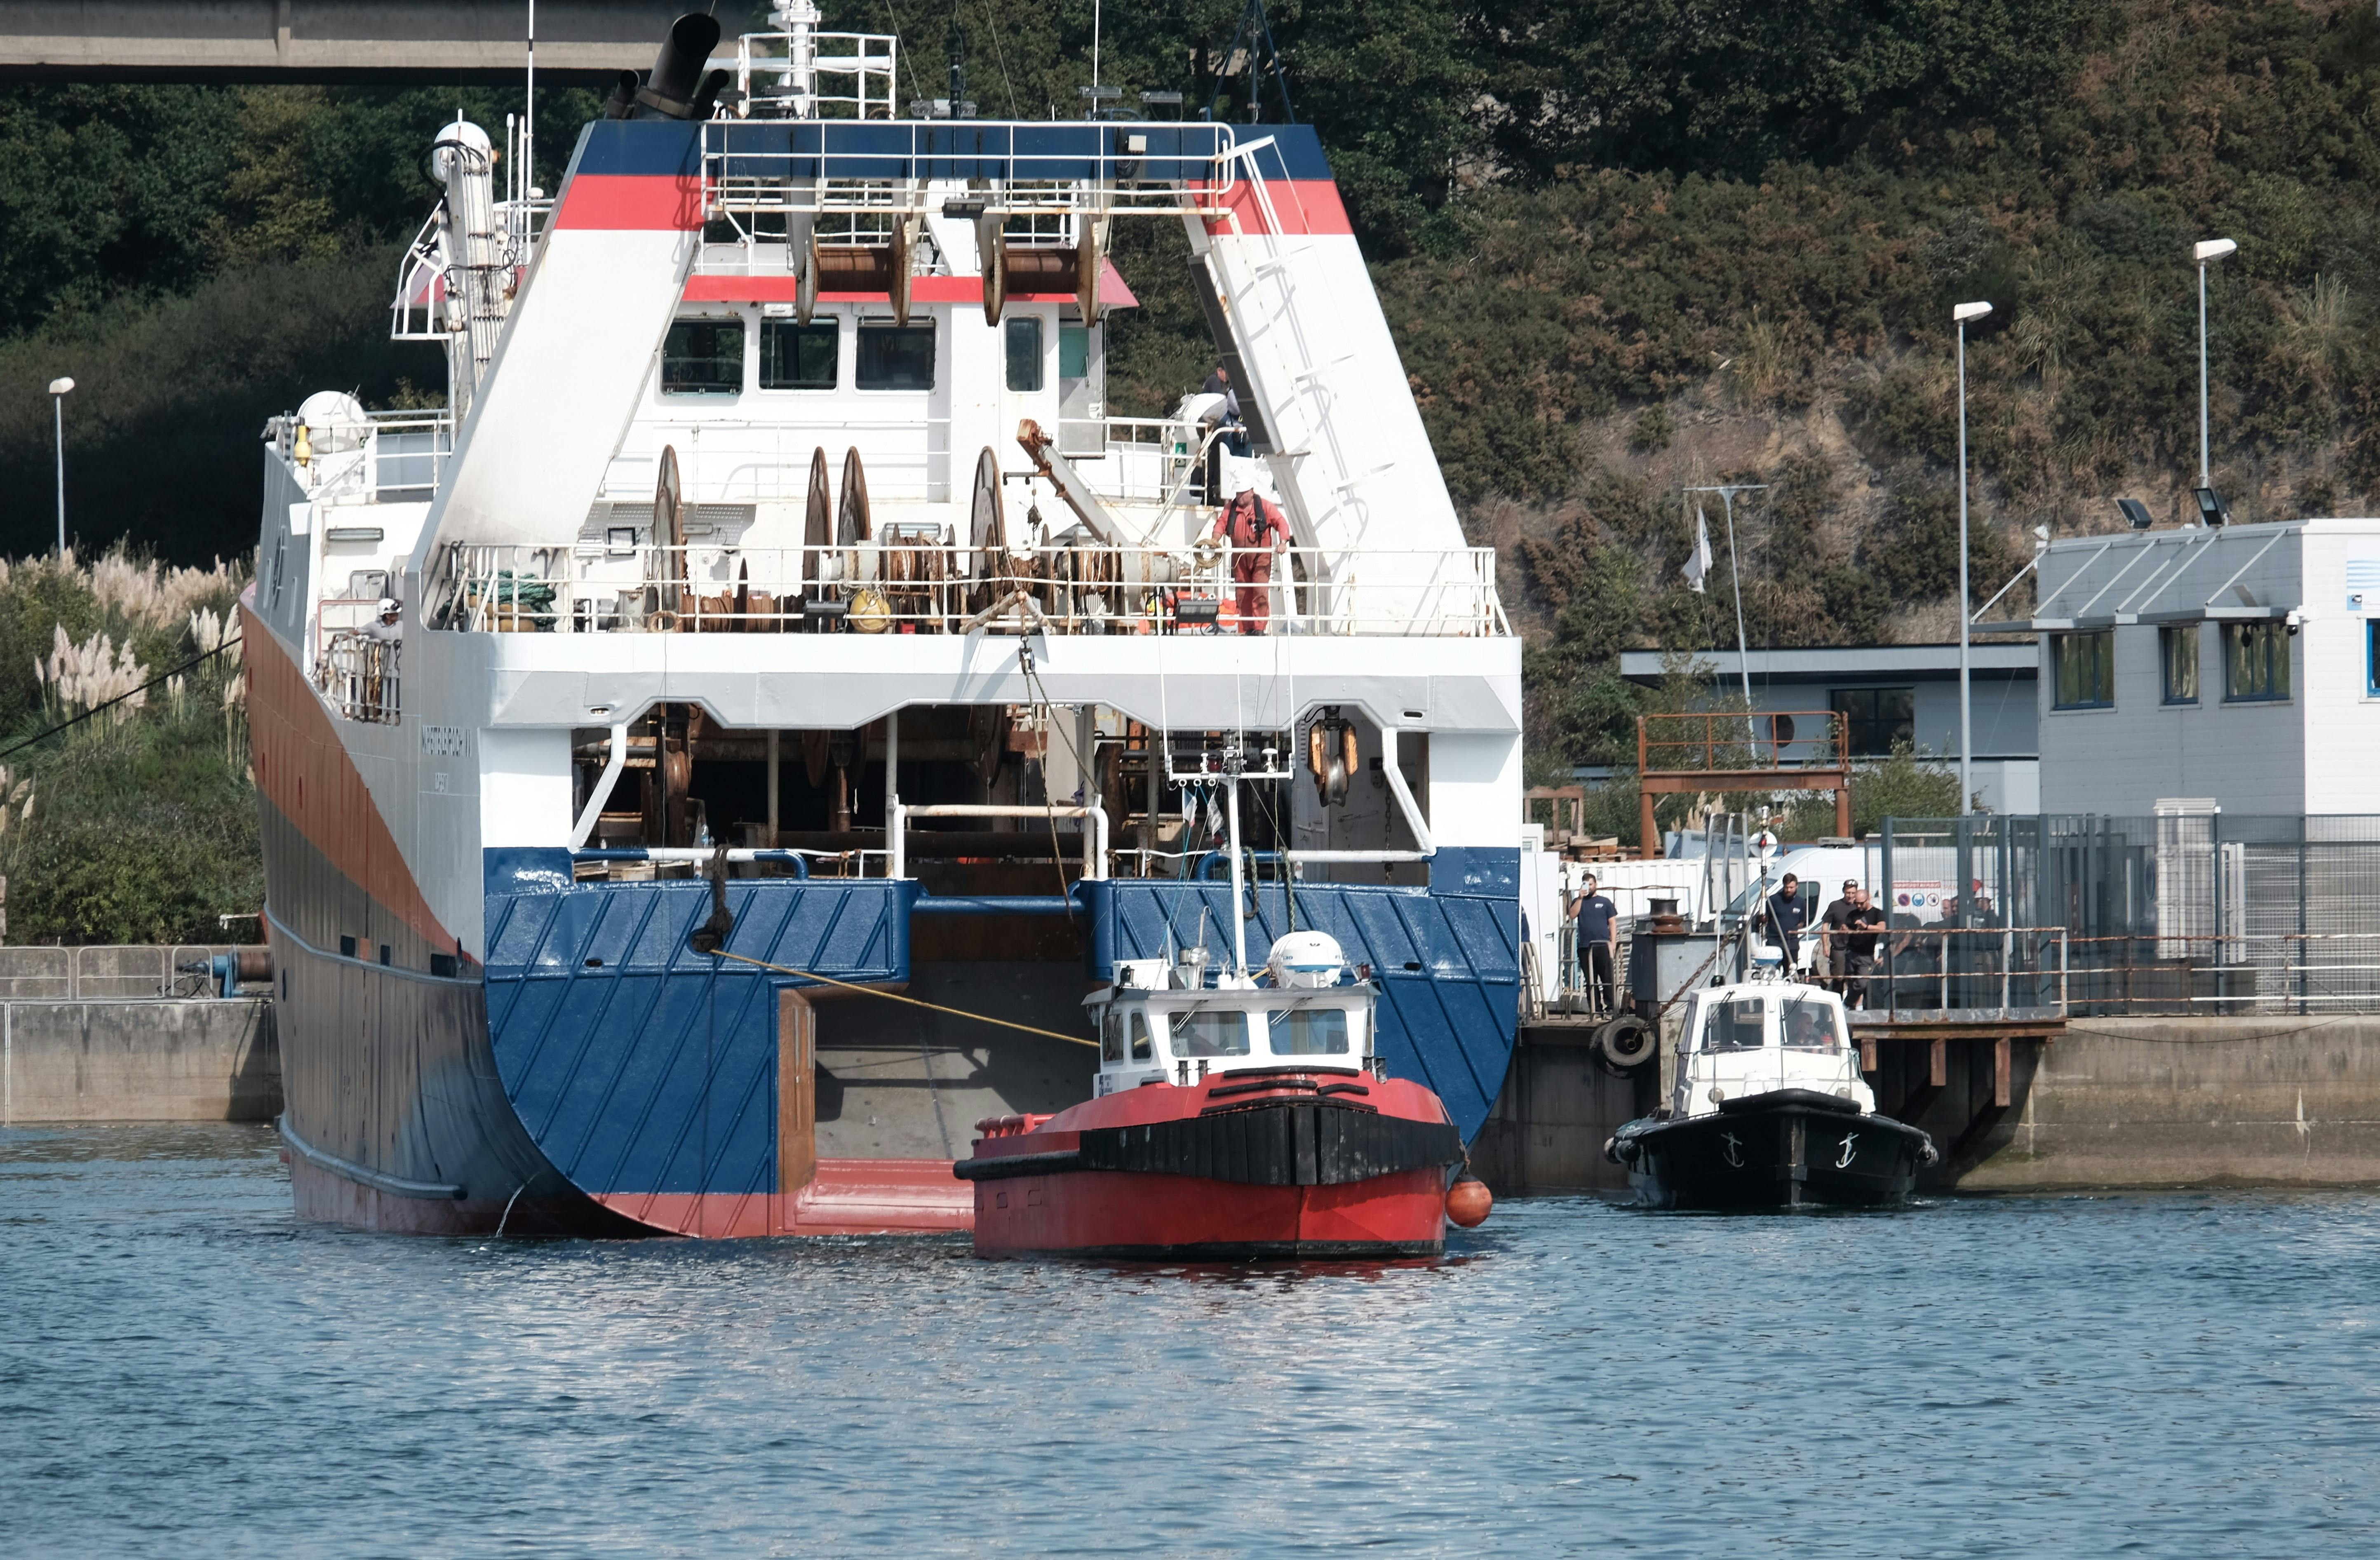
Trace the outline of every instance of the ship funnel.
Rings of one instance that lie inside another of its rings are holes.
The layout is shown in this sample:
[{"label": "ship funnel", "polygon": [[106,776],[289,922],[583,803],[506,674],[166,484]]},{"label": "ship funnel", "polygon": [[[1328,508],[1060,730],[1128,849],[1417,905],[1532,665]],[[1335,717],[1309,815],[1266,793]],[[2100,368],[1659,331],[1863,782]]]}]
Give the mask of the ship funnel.
[{"label": "ship funnel", "polygon": [[644,87],[635,94],[637,108],[633,117],[696,118],[699,100],[716,96],[717,88],[705,81],[703,71],[721,35],[720,23],[710,16],[689,12],[674,22]]}]

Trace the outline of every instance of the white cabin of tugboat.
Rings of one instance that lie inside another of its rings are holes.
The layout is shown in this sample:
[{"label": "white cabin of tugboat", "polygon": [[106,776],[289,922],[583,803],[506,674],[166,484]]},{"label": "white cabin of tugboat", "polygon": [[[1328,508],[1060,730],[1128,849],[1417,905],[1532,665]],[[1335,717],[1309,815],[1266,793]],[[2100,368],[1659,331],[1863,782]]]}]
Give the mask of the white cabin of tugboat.
[{"label": "white cabin of tugboat", "polygon": [[1338,944],[1325,933],[1293,932],[1278,939],[1263,971],[1243,976],[1209,964],[1203,948],[1188,948],[1174,959],[1127,960],[1117,965],[1117,981],[1092,993],[1084,1003],[1100,1037],[1100,1066],[1094,1083],[1095,1098],[1157,1082],[1190,1086],[1221,1073],[1295,1070],[1355,1075],[1378,1072],[1372,1021],[1376,993],[1371,981],[1348,966]]}]

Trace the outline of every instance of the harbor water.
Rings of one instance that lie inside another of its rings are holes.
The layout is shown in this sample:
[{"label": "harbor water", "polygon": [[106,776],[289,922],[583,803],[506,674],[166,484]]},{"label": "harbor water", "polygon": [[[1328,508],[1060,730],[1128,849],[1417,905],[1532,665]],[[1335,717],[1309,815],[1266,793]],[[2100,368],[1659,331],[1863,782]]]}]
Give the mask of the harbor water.
[{"label": "harbor water", "polygon": [[2380,1196],[2246,1192],[1943,1200],[1885,1213],[1779,1217],[1645,1214],[1590,1200],[1510,1200],[1433,1265],[1204,1270],[974,1259],[965,1239],[593,1243],[376,1237],[297,1224],[269,1132],[225,1127],[6,1128],[0,1143],[0,1550],[11,1554],[301,1555],[1293,1553],[1358,1545],[1390,1553],[1704,1555],[2372,1554],[2380,1535]]}]

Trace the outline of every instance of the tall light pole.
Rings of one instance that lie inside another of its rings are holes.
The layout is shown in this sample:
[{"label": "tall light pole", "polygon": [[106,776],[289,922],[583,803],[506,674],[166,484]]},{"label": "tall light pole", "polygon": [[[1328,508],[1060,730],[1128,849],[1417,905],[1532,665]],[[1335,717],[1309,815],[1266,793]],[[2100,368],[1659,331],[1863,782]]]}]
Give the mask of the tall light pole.
[{"label": "tall light pole", "polygon": [[2207,318],[2207,270],[2209,265],[2235,252],[2238,245],[2229,238],[2216,238],[2196,243],[2192,253],[2198,268],[2201,389],[2201,449],[2200,489],[2211,488],[2209,445]]},{"label": "tall light pole", "polygon": [[76,387],[72,377],[61,377],[51,381],[47,392],[54,396],[55,415],[57,526],[57,551],[62,560],[66,546],[66,506],[63,448],[63,397]]},{"label": "tall light pole", "polygon": [[1960,674],[1960,815],[1970,815],[1973,807],[1971,665],[1970,659],[1969,501],[1964,338],[1967,323],[1989,315],[1994,306],[1986,300],[1954,305],[1953,316],[1958,340],[1958,368],[1960,507],[1958,573]]}]

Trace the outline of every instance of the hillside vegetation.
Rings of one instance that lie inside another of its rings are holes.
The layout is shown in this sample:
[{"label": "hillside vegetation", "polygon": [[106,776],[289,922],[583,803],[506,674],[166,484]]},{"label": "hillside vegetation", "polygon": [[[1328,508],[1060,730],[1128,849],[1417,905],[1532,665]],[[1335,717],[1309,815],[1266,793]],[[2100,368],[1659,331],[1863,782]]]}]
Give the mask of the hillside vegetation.
[{"label": "hillside vegetation", "polygon": [[[2240,241],[2211,281],[2215,480],[2242,520],[2364,509],[2380,491],[2380,361],[2372,332],[2380,286],[2380,30],[2367,0],[1830,0],[1757,7],[1729,0],[1281,1],[1270,9],[1289,96],[1329,149],[1448,479],[1473,538],[1501,548],[1508,601],[1525,633],[1533,767],[1621,755],[1648,693],[1616,676],[1623,647],[1694,652],[1732,642],[1731,564],[1755,644],[1948,638],[1957,567],[1952,302],[1995,304],[1968,344],[1978,593],[1995,591],[2029,555],[2031,529],[2106,530],[2119,494],[2174,516],[2196,473],[2196,238]],[[71,525],[86,555],[124,542],[176,566],[245,555],[254,532],[261,421],[317,387],[356,388],[375,405],[435,397],[437,354],[384,339],[396,253],[435,199],[421,159],[435,127],[458,112],[500,128],[512,91],[15,85],[0,88],[0,552],[37,553],[52,535],[49,377],[67,372]],[[953,27],[985,115],[1075,116],[1090,76],[1091,4],[989,0],[950,11],[903,10],[904,99],[943,93]],[[1163,409],[1209,365],[1181,237],[1161,225],[1123,225],[1117,255],[1145,305],[1116,323],[1110,402],[1122,413]],[[1172,7],[1103,7],[1100,75],[1125,93],[1171,89],[1245,119],[1251,79],[1221,72],[1242,0],[1188,0]],[[1738,506],[1732,548],[1715,504],[1713,593],[1688,592],[1680,575],[1695,523],[1682,487],[1722,481],[1769,484]],[[549,188],[592,96],[540,93]],[[828,25],[895,30],[887,5],[831,5]],[[1277,116],[1281,86],[1254,84]]]}]

